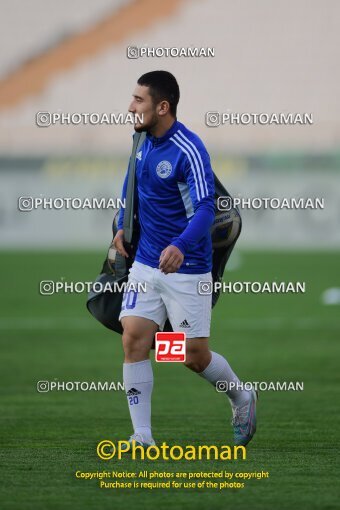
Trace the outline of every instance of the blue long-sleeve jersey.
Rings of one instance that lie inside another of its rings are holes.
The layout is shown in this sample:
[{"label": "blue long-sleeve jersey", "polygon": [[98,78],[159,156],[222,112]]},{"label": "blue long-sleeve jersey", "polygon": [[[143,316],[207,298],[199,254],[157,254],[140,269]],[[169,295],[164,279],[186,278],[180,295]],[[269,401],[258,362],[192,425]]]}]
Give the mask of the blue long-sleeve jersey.
[{"label": "blue long-sleeve jersey", "polygon": [[[212,266],[212,249],[210,229],[215,217],[214,192],[214,179],[208,153],[199,137],[176,120],[164,136],[157,138],[148,133],[136,157],[136,194],[138,215],[141,231],[135,260],[152,267],[159,267],[160,253],[169,245],[175,245],[184,255],[184,260],[178,272],[195,274],[211,272]],[[118,228],[123,229],[124,208],[119,215]],[[122,200],[126,197],[127,180],[128,174],[126,174],[122,194]]]}]

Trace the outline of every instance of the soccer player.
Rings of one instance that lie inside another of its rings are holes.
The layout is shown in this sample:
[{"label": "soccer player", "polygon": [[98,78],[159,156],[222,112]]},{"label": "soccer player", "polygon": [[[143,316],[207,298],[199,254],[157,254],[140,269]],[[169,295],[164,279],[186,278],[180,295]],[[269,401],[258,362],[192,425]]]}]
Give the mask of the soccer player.
[{"label": "soccer player", "polygon": [[[123,345],[125,356],[123,367],[123,376],[134,433],[129,440],[144,446],[155,444],[152,434],[151,421],[151,398],[153,386],[153,371],[149,356],[155,333],[163,328],[167,317],[174,331],[186,332],[186,366],[215,386],[217,381],[240,382],[225,358],[209,349],[211,310],[211,295],[201,295],[198,291],[198,281],[212,282],[212,246],[210,230],[215,215],[213,174],[208,153],[200,138],[176,119],[176,112],[180,94],[177,81],[171,73],[164,71],[153,71],[140,76],[128,111],[143,117],[143,124],[135,124],[135,132],[146,131],[146,139],[136,157],[136,196],[140,226],[140,237],[135,258],[129,273],[129,281],[136,287],[138,282],[146,284],[147,292],[125,292],[120,317],[123,329]],[[252,438],[256,429],[256,403],[257,395],[254,390],[247,391],[240,385],[225,391],[232,408],[235,445],[246,445]],[[123,214],[122,208],[118,223],[118,231],[113,241],[116,249],[122,256],[129,257],[124,247]],[[122,199],[126,197],[127,175],[123,186]]]}]

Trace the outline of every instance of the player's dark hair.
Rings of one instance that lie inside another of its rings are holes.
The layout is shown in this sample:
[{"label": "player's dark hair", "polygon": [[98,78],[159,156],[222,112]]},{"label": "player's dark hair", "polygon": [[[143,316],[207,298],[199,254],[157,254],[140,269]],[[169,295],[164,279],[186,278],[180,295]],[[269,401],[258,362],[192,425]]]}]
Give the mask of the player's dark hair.
[{"label": "player's dark hair", "polygon": [[177,106],[180,96],[179,87],[175,77],[170,72],[164,71],[152,71],[142,75],[137,81],[138,85],[149,87],[149,91],[154,103],[157,104],[161,101],[164,100],[168,101],[170,106],[170,113],[176,118]]}]

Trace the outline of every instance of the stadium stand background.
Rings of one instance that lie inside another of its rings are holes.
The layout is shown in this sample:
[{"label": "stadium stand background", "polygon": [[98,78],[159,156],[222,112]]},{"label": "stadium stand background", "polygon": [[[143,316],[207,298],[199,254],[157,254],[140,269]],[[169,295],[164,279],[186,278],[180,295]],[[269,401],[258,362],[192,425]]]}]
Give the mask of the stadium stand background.
[{"label": "stadium stand background", "polygon": [[[47,211],[17,212],[18,196],[119,197],[131,145],[131,126],[53,126],[39,129],[34,122],[37,111],[66,112],[126,112],[136,80],[142,73],[156,69],[167,69],[177,77],[181,90],[178,118],[201,136],[211,154],[214,169],[231,193],[245,197],[324,197],[325,209],[321,211],[244,211],[244,230],[239,246],[287,248],[325,248],[340,247],[340,235],[336,226],[339,213],[340,120],[338,95],[339,83],[340,38],[337,23],[340,7],[336,0],[323,2],[302,0],[273,3],[269,1],[179,0],[168,2],[153,0],[128,1],[90,0],[33,0],[29,3],[3,0],[0,36],[2,50],[0,58],[0,157],[1,187],[0,224],[2,244],[6,248],[23,245],[29,248],[70,247],[101,248],[109,243],[112,211]],[[272,126],[235,125],[210,128],[205,125],[206,111],[301,113],[313,113],[314,125]],[[170,47],[215,47],[215,58],[151,58],[127,59],[127,46]]]}]

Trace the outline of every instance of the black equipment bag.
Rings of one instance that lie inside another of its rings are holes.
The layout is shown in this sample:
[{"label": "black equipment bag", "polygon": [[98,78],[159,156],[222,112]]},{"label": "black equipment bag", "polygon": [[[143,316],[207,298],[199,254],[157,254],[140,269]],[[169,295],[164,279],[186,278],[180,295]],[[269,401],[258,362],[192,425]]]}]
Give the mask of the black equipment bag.
[{"label": "black equipment bag", "polygon": [[[124,283],[128,282],[128,273],[133,261],[137,246],[139,237],[139,227],[134,209],[135,199],[135,177],[136,155],[143,143],[146,137],[146,132],[135,133],[133,137],[133,146],[129,164],[123,227],[124,229],[124,247],[129,255],[129,259],[122,256],[113,248],[112,242],[100,273],[94,283],[99,282],[103,288],[122,288]],[[118,333],[122,334],[123,330],[120,322],[118,319],[121,309],[123,296],[123,292],[101,291],[96,291],[93,287],[89,293],[86,305],[90,313],[100,322],[108,328]],[[114,220],[113,235],[116,235],[119,211],[117,212]]]},{"label": "black equipment bag", "polygon": [[[221,282],[226,265],[237,241],[240,235],[242,227],[242,221],[240,213],[237,207],[233,205],[233,199],[226,189],[214,173],[215,195],[215,221],[212,228],[212,243],[213,249],[212,274],[213,282]],[[230,209],[226,210],[219,210],[218,205],[219,201],[223,196],[222,205],[225,200],[230,204]],[[220,295],[220,289],[212,293],[212,309],[215,305]],[[217,236],[214,227],[218,228],[219,220],[221,225]],[[221,241],[221,237],[224,237],[225,242]]]},{"label": "black equipment bag", "polygon": [[[100,282],[103,287],[123,287],[123,283],[128,282],[128,273],[134,259],[139,238],[139,227],[137,215],[135,209],[136,198],[135,179],[136,154],[147,136],[143,133],[134,133],[132,152],[129,165],[126,198],[123,227],[124,231],[124,246],[129,255],[129,259],[122,256],[111,245],[100,273],[94,282]],[[225,267],[240,234],[242,225],[241,217],[237,208],[233,206],[231,197],[214,172],[215,196],[215,208],[216,212],[215,221],[211,230],[212,234],[213,256],[212,274],[213,282],[221,282]],[[123,292],[97,291],[92,288],[87,299],[87,308],[94,317],[106,327],[122,335],[123,329],[118,319],[121,309]],[[219,210],[218,204],[221,197],[226,198],[230,205],[226,210]],[[114,237],[117,232],[119,210],[115,216],[112,228]],[[220,290],[212,293],[212,307],[214,307],[220,295]],[[172,331],[171,323],[167,320],[164,327],[164,331]]]}]

